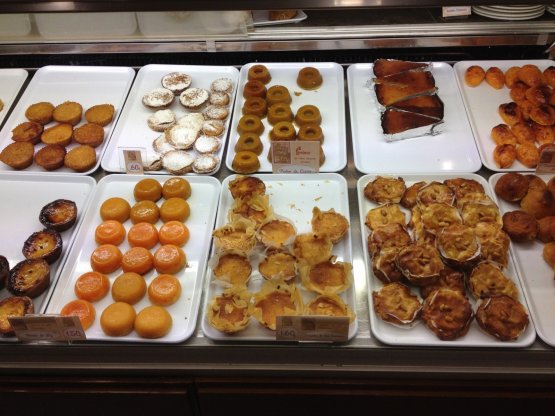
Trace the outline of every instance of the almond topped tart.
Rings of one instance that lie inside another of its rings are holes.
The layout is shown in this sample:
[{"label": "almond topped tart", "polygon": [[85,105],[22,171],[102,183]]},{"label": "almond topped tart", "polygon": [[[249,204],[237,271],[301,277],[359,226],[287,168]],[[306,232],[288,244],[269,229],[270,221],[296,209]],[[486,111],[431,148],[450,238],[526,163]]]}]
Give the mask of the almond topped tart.
[{"label": "almond topped tart", "polygon": [[420,189],[426,185],[426,181],[418,181],[408,187],[403,194],[400,203],[404,208],[410,209],[417,205],[417,196]]},{"label": "almond topped tart", "polygon": [[433,292],[438,289],[442,288],[446,288],[458,291],[465,296],[465,276],[463,272],[446,267],[440,273],[440,277],[434,282],[428,285],[419,287],[422,298],[425,299]]},{"label": "almond topped tart", "polygon": [[471,192],[475,192],[485,194],[485,191],[482,185],[477,181],[473,179],[459,178],[454,178],[450,179],[446,179],[443,183],[449,187],[454,193],[455,197],[457,200],[462,197]]},{"label": "almond topped tart", "polygon": [[436,181],[434,181],[425,185],[418,190],[417,197],[417,203],[420,205],[426,205],[432,203],[445,203],[451,205],[453,205],[455,199],[455,195],[451,188],[444,184]]},{"label": "almond topped tart", "polygon": [[455,224],[462,224],[462,219],[457,208],[449,204],[439,202],[441,203],[432,203],[417,207],[421,212],[421,219],[426,232],[436,235],[445,227]]},{"label": "almond topped tart", "polygon": [[406,190],[406,186],[403,178],[395,178],[378,176],[377,178],[367,184],[364,189],[364,196],[369,200],[379,204],[390,203],[399,203]]},{"label": "almond topped tart", "polygon": [[337,317],[345,316],[349,318],[349,322],[353,322],[355,315],[339,296],[331,294],[327,294],[325,295],[319,295],[308,303],[305,308],[305,313],[309,315],[322,316],[339,316]]},{"label": "almond topped tart", "polygon": [[439,278],[441,270],[445,267],[443,263],[439,252],[432,244],[426,243],[414,243],[400,249],[397,258],[397,266],[408,281],[413,284],[419,286],[423,286],[434,282]]},{"label": "almond topped tart", "polygon": [[470,290],[475,298],[477,299],[489,297],[497,295],[508,295],[514,299],[518,299],[518,290],[514,282],[505,275],[499,266],[491,262],[485,261],[478,264],[472,271],[468,279],[468,283]]},{"label": "almond topped tart", "polygon": [[412,241],[412,239],[406,228],[400,224],[396,223],[392,223],[376,228],[368,237],[368,250],[371,258],[379,254],[383,249],[390,248],[400,248],[409,245]]},{"label": "almond topped tart", "polygon": [[529,322],[529,317],[523,305],[516,300],[506,295],[499,295],[483,299],[479,305],[476,312],[476,319],[480,327],[487,333],[503,341],[515,341],[524,332]]},{"label": "almond topped tart", "polygon": [[347,288],[351,287],[353,279],[352,274],[352,265],[348,263],[336,261],[334,258],[308,267],[301,267],[301,276],[303,287],[308,290],[321,294],[338,294],[344,292]]},{"label": "almond topped tart", "polygon": [[222,332],[229,334],[235,333],[243,330],[249,325],[249,300],[251,296],[247,291],[245,287],[239,285],[227,289],[221,294],[213,298],[209,304],[207,314],[209,324],[213,327]]},{"label": "almond topped tart", "polygon": [[422,313],[421,317],[429,329],[433,331],[440,340],[453,340],[462,337],[467,333],[474,314],[470,303],[466,296],[459,291],[446,288],[441,288],[431,293],[425,300],[422,309]]},{"label": "almond topped tart", "polygon": [[254,294],[253,301],[250,305],[250,314],[254,317],[264,326],[271,330],[276,330],[276,316],[294,316],[302,314],[304,307],[300,290],[294,284],[290,285],[280,280],[269,280],[264,283],[261,289],[258,293]]},{"label": "almond topped tart", "polygon": [[389,247],[381,250],[372,260],[372,267],[374,275],[384,284],[402,281],[404,277],[400,270],[398,269],[396,261],[400,248],[398,247]]},{"label": "almond topped tart", "polygon": [[464,204],[461,210],[461,214],[463,219],[463,223],[471,227],[476,227],[478,223],[484,222],[493,224],[501,229],[503,224],[502,217],[497,206],[497,205],[491,203],[477,202],[469,202]]},{"label": "almond topped tart", "polygon": [[406,220],[405,213],[401,209],[399,204],[392,203],[388,203],[369,210],[366,215],[365,225],[371,230],[374,230],[382,226],[393,223],[397,223],[406,226]]},{"label": "almond topped tart", "polygon": [[311,222],[313,232],[319,234],[324,234],[328,236],[333,244],[335,244],[342,240],[349,231],[349,222],[345,216],[336,212],[333,208],[326,211],[321,211],[318,207],[314,207],[312,213],[313,214]]},{"label": "almond topped tart", "polygon": [[505,267],[508,265],[508,256],[510,244],[510,237],[500,228],[495,224],[483,222],[479,222],[474,228],[476,234],[480,242],[482,259],[491,261]]},{"label": "almond topped tart", "polygon": [[395,282],[384,285],[379,291],[372,291],[373,307],[377,315],[383,320],[390,323],[403,326],[413,324],[420,315],[422,307],[420,300],[416,295],[412,294],[410,288],[402,283]]},{"label": "almond topped tart", "polygon": [[256,223],[257,227],[269,219],[272,215],[272,209],[270,205],[268,195],[253,195],[253,196],[235,199],[232,208],[230,212],[232,213],[250,220]]},{"label": "almond topped tart", "polygon": [[226,251],[231,251],[244,254],[250,254],[256,245],[256,225],[253,221],[240,217],[238,217],[229,223],[213,231],[215,247],[219,250]]},{"label": "almond topped tart", "polygon": [[444,261],[449,265],[455,268],[466,269],[472,268],[480,259],[480,242],[473,228],[460,224],[453,224],[440,230],[436,240],[436,244],[440,254]]},{"label": "almond topped tart", "polygon": [[274,249],[281,249],[293,243],[296,235],[296,228],[291,222],[279,219],[272,219],[262,224],[258,230],[257,235],[258,240],[267,248]]}]

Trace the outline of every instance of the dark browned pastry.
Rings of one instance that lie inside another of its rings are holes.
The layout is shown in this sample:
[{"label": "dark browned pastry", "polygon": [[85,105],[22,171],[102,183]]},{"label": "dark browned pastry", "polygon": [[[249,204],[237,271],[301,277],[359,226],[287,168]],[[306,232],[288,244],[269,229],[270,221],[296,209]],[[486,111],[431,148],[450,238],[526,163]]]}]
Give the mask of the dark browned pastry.
[{"label": "dark browned pastry", "polygon": [[477,181],[473,179],[459,178],[453,178],[444,180],[444,184],[448,186],[454,193],[456,199],[459,199],[470,193],[485,193],[483,186]]},{"label": "dark browned pastry", "polygon": [[536,217],[536,219],[540,219],[546,216],[555,215],[555,197],[548,189],[540,190],[530,189],[528,192],[520,202],[520,208],[524,211]]},{"label": "dark browned pastry", "polygon": [[29,122],[24,122],[16,126],[12,131],[12,140],[18,142],[28,142],[33,144],[37,144],[40,140],[41,135],[44,129],[43,125],[39,123],[28,121]]},{"label": "dark browned pastry", "polygon": [[441,229],[438,234],[436,240],[436,244],[440,254],[446,263],[452,267],[466,269],[473,267],[480,259],[480,242],[473,228],[462,224],[452,224]]},{"label": "dark browned pastry", "polygon": [[67,152],[64,146],[54,144],[45,146],[38,151],[35,155],[34,159],[36,164],[42,167],[46,170],[50,171],[55,170],[63,166],[65,156]]},{"label": "dark browned pastry", "polygon": [[523,100],[525,100],[525,94],[527,90],[529,87],[521,81],[517,81],[511,88],[510,86],[510,92],[509,94],[511,98],[514,102],[519,102],[519,103]]},{"label": "dark browned pastry", "polygon": [[521,110],[518,105],[514,102],[505,103],[500,105],[498,109],[499,114],[505,123],[510,126],[522,120]]},{"label": "dark browned pastry", "polygon": [[27,296],[31,298],[37,297],[47,289],[50,283],[50,269],[48,263],[42,259],[34,259],[30,260],[24,260],[15,265],[10,271],[7,283],[7,289],[13,294],[17,296]]},{"label": "dark browned pastry", "polygon": [[78,210],[74,201],[63,199],[57,199],[45,205],[41,210],[39,216],[39,220],[46,228],[50,228],[60,232],[64,231],[72,227],[76,222]]},{"label": "dark browned pastry", "polygon": [[368,238],[368,248],[370,256],[373,257],[378,254],[381,250],[394,247],[399,248],[409,245],[412,241],[409,233],[403,225],[396,223],[392,223],[376,228]]},{"label": "dark browned pastry", "polygon": [[473,295],[477,299],[491,297],[497,295],[504,294],[516,299],[518,296],[518,291],[514,282],[507,277],[502,271],[498,265],[487,261],[485,261],[478,264],[472,271],[468,279],[469,288]]},{"label": "dark browned pastry", "polygon": [[384,285],[378,292],[372,292],[373,305],[375,313],[383,320],[394,324],[403,325],[408,325],[414,322],[420,314],[422,306],[417,296],[412,294],[408,287],[400,283],[395,282]]},{"label": "dark browned pastry", "polygon": [[541,72],[537,66],[532,64],[524,64],[519,70],[517,74],[520,81],[524,83],[529,87],[535,87],[541,85],[543,81]]},{"label": "dark browned pastry", "polygon": [[14,331],[7,318],[15,316],[19,317],[34,313],[34,307],[33,302],[28,296],[11,296],[0,301],[0,334],[3,336],[11,336],[15,335]]},{"label": "dark browned pastry", "polygon": [[555,216],[548,216],[538,220],[538,231],[537,238],[544,243],[555,241]]},{"label": "dark browned pastry", "polygon": [[506,124],[501,123],[493,127],[490,134],[492,139],[496,145],[507,145],[517,146],[517,139],[514,133],[511,129],[511,127]]},{"label": "dark browned pastry", "polygon": [[419,191],[422,187],[426,185],[426,181],[420,181],[413,184],[406,189],[400,201],[401,205],[409,210],[417,204],[417,195]]},{"label": "dark browned pastry", "polygon": [[9,263],[5,256],[0,255],[0,289],[4,288],[5,286],[6,281],[9,275],[9,269],[10,271]]},{"label": "dark browned pastry", "polygon": [[529,179],[525,176],[516,172],[511,172],[502,175],[495,185],[494,190],[497,196],[506,201],[511,202],[516,202],[521,200],[525,196],[528,191],[529,185]]},{"label": "dark browned pastry", "polygon": [[552,86],[550,87],[555,88],[555,66],[552,65],[545,69],[543,73],[544,79],[547,85]]},{"label": "dark browned pastry", "polygon": [[23,254],[26,259],[43,259],[49,264],[53,263],[61,256],[63,245],[62,239],[58,231],[51,229],[44,229],[44,230],[36,232],[30,235],[24,243],[22,251]]},{"label": "dark browned pastry", "polygon": [[545,244],[543,248],[542,255],[543,258],[550,267],[555,270],[555,241],[550,242],[546,243]]},{"label": "dark browned pastry", "polygon": [[364,189],[364,196],[369,200],[379,204],[390,203],[399,203],[405,192],[406,186],[403,178],[400,177],[396,178],[379,176],[367,184]]},{"label": "dark browned pastry", "polygon": [[555,124],[555,109],[550,105],[546,104],[534,107],[530,110],[530,119],[540,125],[547,126],[551,126]]},{"label": "dark browned pastry", "polygon": [[462,294],[465,295],[465,276],[463,272],[454,270],[446,266],[440,273],[440,277],[434,282],[428,285],[419,287],[422,298],[425,299],[433,292],[438,289],[442,288],[446,288],[458,291]]},{"label": "dark browned pastry", "polygon": [[423,70],[429,66],[429,64],[399,60],[389,59],[376,59],[373,65],[373,72],[376,77],[384,77],[407,71]]},{"label": "dark browned pastry", "polygon": [[381,122],[382,131],[386,134],[397,134],[409,130],[427,126],[433,126],[434,124],[441,123],[441,119],[430,117],[425,115],[393,108],[388,108],[382,113]]},{"label": "dark browned pastry", "polygon": [[266,86],[261,82],[256,80],[252,80],[247,82],[244,87],[243,92],[243,98],[258,97],[265,99],[267,91]]},{"label": "dark browned pastry", "polygon": [[14,142],[5,147],[0,153],[0,161],[4,163],[12,168],[16,170],[24,169],[30,166],[33,162],[34,150],[34,145],[28,142]]},{"label": "dark browned pastry", "polygon": [[414,243],[400,249],[397,258],[397,266],[408,281],[415,285],[420,286],[431,284],[439,278],[441,270],[445,267],[438,251],[433,245],[426,243]]},{"label": "dark browned pastry", "polygon": [[422,319],[426,324],[436,335],[440,340],[454,340],[463,336],[468,332],[469,326],[473,318],[473,313],[471,305],[466,296],[459,291],[446,288],[442,288],[433,292],[425,299],[422,310]]},{"label": "dark browned pastry", "polygon": [[503,341],[515,341],[524,332],[529,322],[529,317],[523,305],[518,301],[508,296],[502,295],[483,299],[476,311],[476,320],[482,329],[491,335]]},{"label": "dark browned pastry", "polygon": [[528,189],[529,191],[534,190],[544,190],[548,187],[547,186],[544,180],[540,177],[534,174],[528,174],[524,175],[526,177],[528,181]]},{"label": "dark browned pastry", "polygon": [[544,86],[539,86],[533,87],[527,89],[525,93],[525,98],[529,101],[535,106],[549,104],[551,98],[552,92],[550,87]]},{"label": "dark browned pastry", "polygon": [[385,284],[395,282],[399,282],[403,279],[403,275],[397,267],[396,260],[399,248],[395,247],[388,248],[384,248],[377,253],[372,259],[372,267],[374,275],[382,282]]},{"label": "dark browned pastry", "polygon": [[510,237],[513,241],[522,242],[534,240],[538,234],[539,228],[538,222],[534,216],[525,212],[518,210],[507,212],[502,216],[503,224],[503,229]]},{"label": "dark browned pastry", "polygon": [[248,80],[256,80],[261,82],[265,84],[269,83],[271,79],[271,75],[268,69],[265,65],[260,64],[256,64],[249,68],[248,73],[248,77],[247,75]]}]

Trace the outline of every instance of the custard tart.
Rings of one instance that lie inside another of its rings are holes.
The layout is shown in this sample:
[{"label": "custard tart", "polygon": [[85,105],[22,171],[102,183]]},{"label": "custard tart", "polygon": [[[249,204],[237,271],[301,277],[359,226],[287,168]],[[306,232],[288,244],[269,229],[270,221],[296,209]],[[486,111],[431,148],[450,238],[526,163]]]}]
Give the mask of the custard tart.
[{"label": "custard tart", "polygon": [[305,264],[312,265],[323,262],[328,261],[332,255],[332,251],[333,245],[328,236],[312,233],[298,234],[293,243],[293,253],[300,262]]},{"label": "custard tart", "polygon": [[343,239],[349,230],[349,222],[345,216],[332,209],[325,211],[321,211],[318,207],[314,207],[312,213],[312,218],[311,223],[313,232],[319,234],[323,234],[328,236],[333,244],[337,243]]},{"label": "custard tart", "polygon": [[254,222],[241,217],[213,231],[214,242],[216,249],[224,251],[233,251],[244,254],[248,254],[252,251],[256,244],[256,230]]},{"label": "custard tart", "polygon": [[340,317],[344,316],[349,318],[349,322],[353,321],[355,317],[354,313],[340,297],[336,295],[329,294],[325,295],[320,295],[308,303],[305,308],[306,315],[327,316],[336,316]]},{"label": "custard tart", "polygon": [[304,288],[320,294],[337,294],[341,293],[351,286],[353,281],[352,272],[352,266],[350,263],[335,261],[332,259],[319,263],[309,267],[301,267],[301,274],[302,282]]},{"label": "custard tart", "polygon": [[221,294],[212,299],[208,307],[207,318],[210,325],[220,331],[229,334],[236,333],[245,329],[249,323],[249,302],[250,295],[243,286],[236,286],[226,290]]},{"label": "custard tart", "polygon": [[296,230],[293,224],[288,221],[277,219],[268,221],[261,225],[258,231],[257,238],[266,248],[280,249],[291,244],[296,236]]},{"label": "custard tart", "polygon": [[246,285],[252,273],[252,267],[249,259],[245,256],[232,253],[227,253],[220,255],[213,269],[215,279],[232,285]]},{"label": "custard tart", "polygon": [[228,187],[234,199],[247,197],[256,194],[260,195],[264,195],[266,188],[264,182],[260,179],[256,177],[252,176],[247,176],[237,175],[234,179],[229,182]]},{"label": "custard tart", "polygon": [[296,277],[298,271],[296,257],[289,253],[280,251],[272,251],[266,255],[266,256],[259,264],[258,269],[263,278],[268,280],[281,279],[284,281],[288,281]]},{"label": "custard tart", "polygon": [[254,295],[253,301],[250,306],[250,314],[254,317],[264,326],[271,330],[276,330],[276,324],[277,316],[293,316],[302,314],[304,307],[300,290],[294,284],[290,285],[279,280],[271,280],[265,282],[259,292]]}]

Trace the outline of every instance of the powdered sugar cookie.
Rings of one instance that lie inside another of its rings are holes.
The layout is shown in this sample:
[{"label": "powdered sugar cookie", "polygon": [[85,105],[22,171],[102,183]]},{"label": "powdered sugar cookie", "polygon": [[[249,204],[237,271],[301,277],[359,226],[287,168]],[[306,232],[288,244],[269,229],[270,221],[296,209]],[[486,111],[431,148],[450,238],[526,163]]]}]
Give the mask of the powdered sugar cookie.
[{"label": "powdered sugar cookie", "polygon": [[191,76],[187,74],[180,72],[173,72],[163,76],[161,82],[163,87],[172,91],[177,96],[191,85]]},{"label": "powdered sugar cookie", "polygon": [[173,92],[165,88],[157,88],[152,90],[147,93],[142,97],[142,101],[144,105],[150,108],[159,109],[163,109],[169,107],[173,101],[174,97]]},{"label": "powdered sugar cookie", "polygon": [[158,132],[162,132],[171,127],[176,123],[176,119],[175,115],[172,110],[168,109],[159,110],[154,113],[148,117],[147,122],[148,126],[153,130]]},{"label": "powdered sugar cookie", "polygon": [[180,103],[186,108],[190,110],[197,110],[201,108],[205,104],[206,104],[209,98],[209,93],[206,89],[198,88],[188,88],[180,94]]},{"label": "powdered sugar cookie", "polygon": [[212,82],[210,87],[211,91],[215,92],[219,92],[230,93],[233,89],[233,83],[231,79],[227,78],[221,78],[217,79]]},{"label": "powdered sugar cookie", "polygon": [[193,164],[193,172],[201,174],[205,174],[213,172],[216,168],[218,164],[219,160],[215,156],[208,154],[204,155],[198,156],[195,160]]},{"label": "powdered sugar cookie", "polygon": [[215,153],[220,149],[221,145],[221,140],[215,137],[211,136],[201,136],[195,141],[194,148],[198,153],[204,154]]},{"label": "powdered sugar cookie", "polygon": [[224,106],[209,105],[203,112],[203,115],[205,119],[219,120],[224,120],[228,117],[229,113],[228,109]]},{"label": "powdered sugar cookie", "polygon": [[206,120],[203,124],[201,129],[204,134],[208,136],[214,136],[218,137],[223,133],[224,129],[224,123],[220,120]]}]

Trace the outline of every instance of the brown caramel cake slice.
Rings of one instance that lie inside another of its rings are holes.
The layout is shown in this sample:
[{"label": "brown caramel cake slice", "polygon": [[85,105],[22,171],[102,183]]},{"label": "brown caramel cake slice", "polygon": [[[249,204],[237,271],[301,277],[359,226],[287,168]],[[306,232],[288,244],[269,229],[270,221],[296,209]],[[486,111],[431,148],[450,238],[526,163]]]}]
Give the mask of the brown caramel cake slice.
[{"label": "brown caramel cake slice", "polygon": [[431,126],[442,121],[439,119],[430,117],[417,113],[389,108],[382,114],[381,121],[382,129],[385,134],[395,134],[414,129],[427,126]]},{"label": "brown caramel cake slice", "polygon": [[443,119],[444,115],[444,104],[437,94],[430,95],[422,95],[397,102],[392,105],[393,108],[440,119]]},{"label": "brown caramel cake slice", "polygon": [[375,79],[375,92],[378,100],[383,106],[388,106],[415,96],[435,93],[436,89],[435,85],[435,81],[431,72],[427,71],[417,72],[407,72],[395,75],[385,78],[379,78]]},{"label": "brown caramel cake slice", "polygon": [[374,63],[373,67],[373,71],[376,77],[383,77],[407,71],[422,70],[430,65],[426,63],[413,62],[391,59],[377,59]]}]

